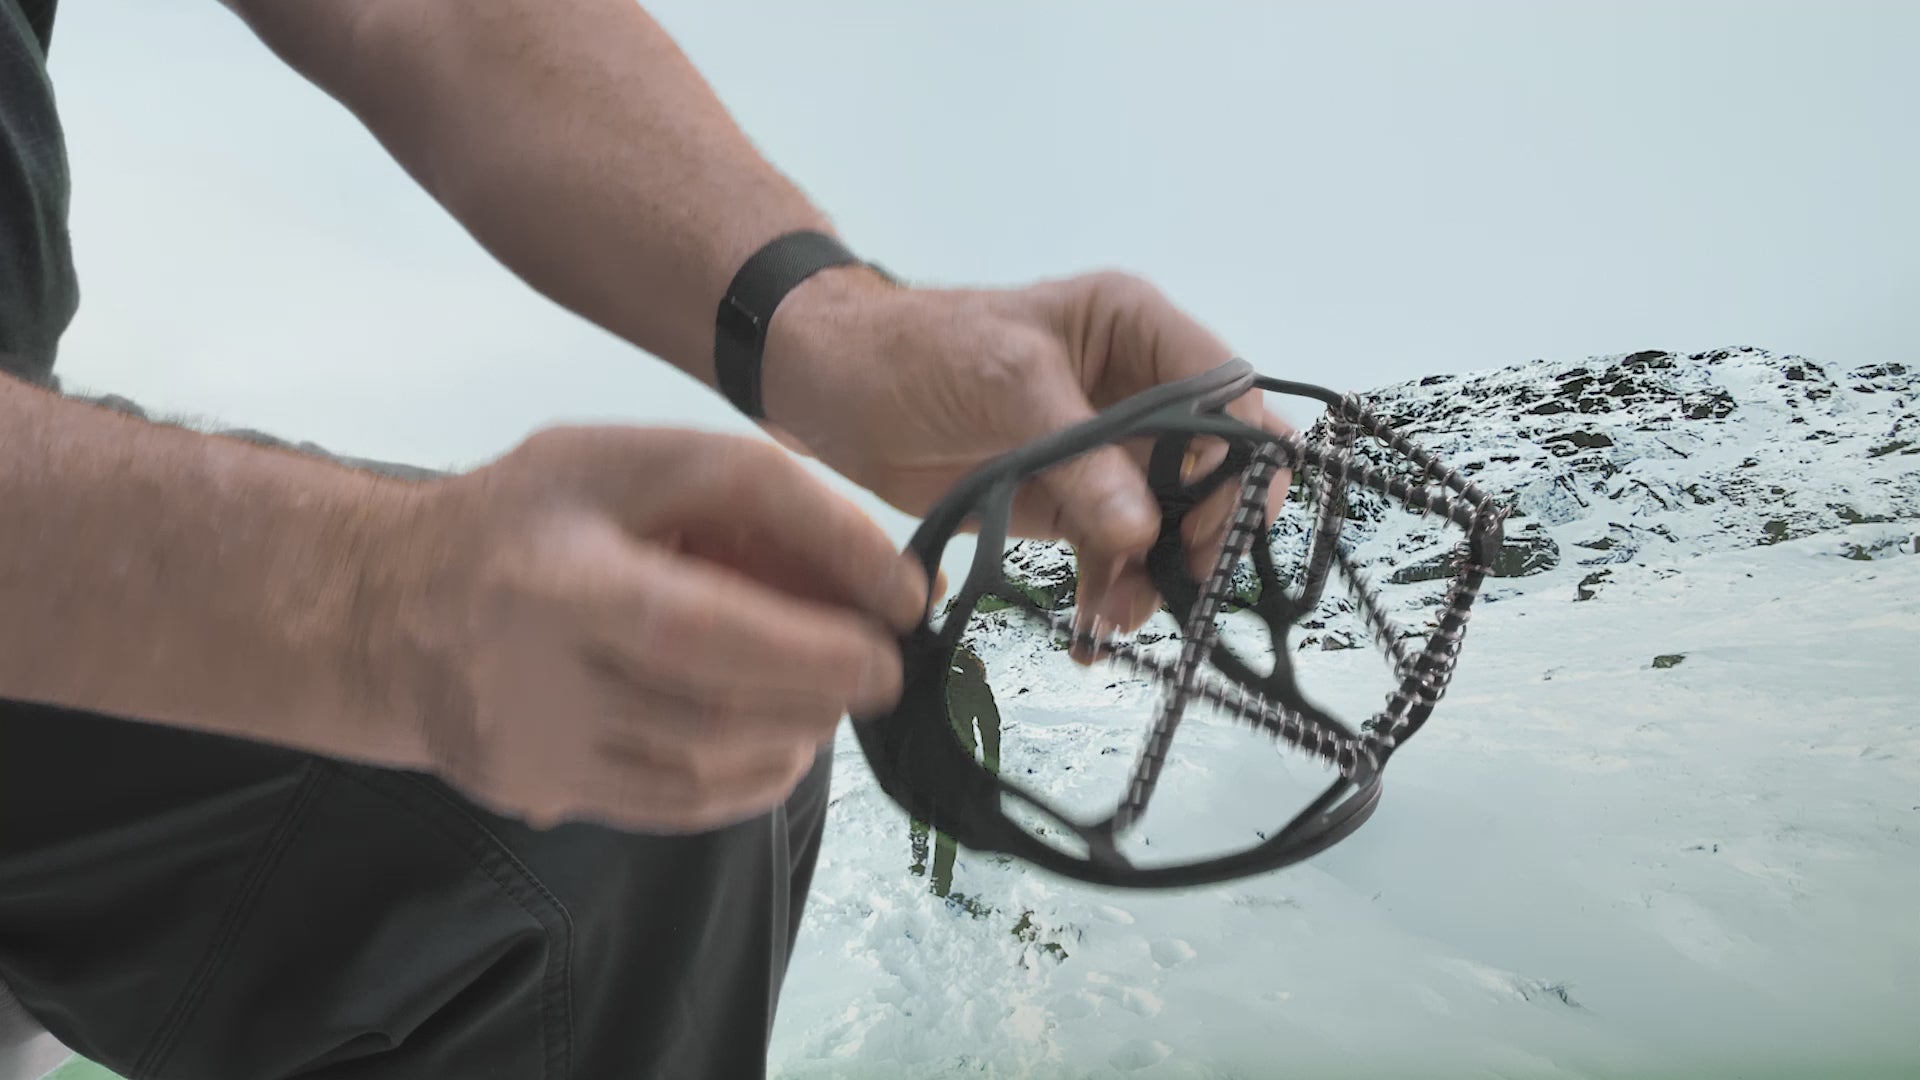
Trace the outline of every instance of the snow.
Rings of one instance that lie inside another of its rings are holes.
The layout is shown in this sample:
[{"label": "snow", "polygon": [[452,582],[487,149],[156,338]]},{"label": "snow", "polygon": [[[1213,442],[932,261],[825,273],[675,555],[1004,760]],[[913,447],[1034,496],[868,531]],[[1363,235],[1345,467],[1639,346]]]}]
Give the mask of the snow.
[{"label": "snow", "polygon": [[[1692,1072],[1833,1075],[1872,1068],[1920,1070],[1920,901],[1920,557],[1909,554],[1920,512],[1920,456],[1879,449],[1915,434],[1915,379],[1903,371],[1782,376],[1805,361],[1736,349],[1640,372],[1644,392],[1617,395],[1607,411],[1531,414],[1577,366],[1604,378],[1632,358],[1531,365],[1383,391],[1378,399],[1423,429],[1422,439],[1495,491],[1520,493],[1520,511],[1556,543],[1561,561],[1546,572],[1498,581],[1477,609],[1455,682],[1430,723],[1389,765],[1381,810],[1354,837],[1306,863],[1265,877],[1173,893],[1104,891],[963,849],[952,882],[976,910],[940,899],[908,871],[908,821],[878,789],[850,734],[843,735],[825,848],[771,1051],[775,1077],[1609,1076]],[[1109,806],[1144,730],[1144,688],[1080,670],[1028,636],[987,633],[979,644],[1003,717],[1004,767],[1042,766],[1023,780],[1075,807]],[[1180,731],[1165,787],[1142,829],[1167,844],[1233,833],[1297,807],[1321,772],[1235,724],[1199,714]],[[1353,721],[1379,705],[1386,671],[1373,649],[1296,652],[1303,685]],[[1356,530],[1378,579],[1449,539],[1416,518],[1389,514]],[[1385,588],[1397,610],[1417,621],[1441,582]],[[1541,445],[1564,432],[1606,433],[1614,443],[1559,456]],[[1577,585],[1604,569],[1581,602]]]}]

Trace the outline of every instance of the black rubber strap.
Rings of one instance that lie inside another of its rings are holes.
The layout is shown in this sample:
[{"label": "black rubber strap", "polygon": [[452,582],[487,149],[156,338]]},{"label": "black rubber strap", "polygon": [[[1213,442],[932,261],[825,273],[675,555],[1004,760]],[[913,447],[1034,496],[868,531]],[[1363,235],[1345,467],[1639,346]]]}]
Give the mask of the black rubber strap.
[{"label": "black rubber strap", "polygon": [[761,392],[761,367],[768,329],[775,310],[791,290],[822,269],[863,262],[835,238],[826,234],[811,230],[787,233],[769,242],[747,259],[736,274],[720,304],[717,314],[714,359],[718,388],[737,409],[755,419],[765,418]]}]

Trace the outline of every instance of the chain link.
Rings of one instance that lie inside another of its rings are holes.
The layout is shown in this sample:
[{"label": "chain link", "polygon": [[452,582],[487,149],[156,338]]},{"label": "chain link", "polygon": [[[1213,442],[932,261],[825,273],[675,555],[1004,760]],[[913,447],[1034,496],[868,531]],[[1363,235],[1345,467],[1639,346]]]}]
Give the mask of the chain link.
[{"label": "chain link", "polygon": [[[1117,832],[1138,821],[1149,805],[1187,706],[1197,700],[1224,716],[1264,732],[1352,780],[1362,772],[1373,773],[1421,723],[1449,686],[1462,645],[1470,610],[1490,569],[1476,545],[1497,536],[1506,511],[1462,476],[1386,424],[1370,409],[1349,395],[1328,419],[1329,437],[1317,455],[1298,434],[1260,445],[1242,476],[1235,512],[1222,548],[1182,628],[1182,644],[1176,659],[1159,656],[1098,626],[1079,630],[1077,609],[1015,608],[1064,638],[1066,646],[1161,685],[1153,724],[1134,766],[1127,793],[1108,824]],[[1258,690],[1201,669],[1219,637],[1218,617],[1231,593],[1234,570],[1264,528],[1267,493],[1276,470],[1310,461],[1314,465],[1313,496],[1316,522],[1304,568],[1302,598],[1315,605],[1328,572],[1342,578],[1369,635],[1387,655],[1400,682],[1357,736],[1271,699]],[[1338,540],[1348,483],[1375,489],[1420,514],[1442,516],[1468,532],[1452,554],[1456,575],[1435,615],[1435,626],[1417,654],[1397,635],[1377,590]],[[1352,455],[1357,432],[1375,435],[1438,484],[1419,484]]]}]

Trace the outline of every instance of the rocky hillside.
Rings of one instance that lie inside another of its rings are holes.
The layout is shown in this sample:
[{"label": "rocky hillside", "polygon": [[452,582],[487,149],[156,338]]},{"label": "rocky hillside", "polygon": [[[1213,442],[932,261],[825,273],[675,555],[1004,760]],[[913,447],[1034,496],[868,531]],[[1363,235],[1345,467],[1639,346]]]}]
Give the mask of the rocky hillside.
[{"label": "rocky hillside", "polygon": [[[1574,363],[1536,362],[1491,372],[1435,377],[1375,392],[1376,408],[1485,486],[1512,498],[1516,542],[1533,535],[1555,561],[1587,565],[1682,558],[1712,550],[1776,543],[1864,524],[1914,523],[1920,516],[1920,369],[1892,363],[1832,372],[1809,360],[1746,348],[1691,355],[1647,351]],[[1904,537],[1898,528],[1874,531],[1864,555],[1891,549]],[[1418,540],[1409,530],[1384,529],[1374,536],[1408,554]],[[1367,557],[1385,557],[1376,542]]]},{"label": "rocky hillside", "polygon": [[[1808,359],[1743,348],[1688,355],[1649,351],[1570,362],[1537,361],[1498,370],[1433,377],[1376,390],[1367,397],[1393,423],[1514,506],[1497,575],[1529,582],[1495,583],[1487,595],[1495,601],[1515,587],[1562,585],[1569,600],[1587,599],[1605,584],[1611,563],[1673,563],[1709,552],[1828,535],[1834,555],[1867,560],[1913,550],[1920,530],[1920,367],[1890,363],[1835,371]],[[1422,606],[1438,595],[1430,582],[1444,575],[1457,532],[1362,493],[1351,508],[1345,539],[1392,600]],[[1023,543],[1008,551],[1008,574],[1031,592],[1061,605],[1072,600],[1072,560],[1061,545]],[[1297,550],[1307,517],[1296,504],[1275,529],[1277,551]]]}]

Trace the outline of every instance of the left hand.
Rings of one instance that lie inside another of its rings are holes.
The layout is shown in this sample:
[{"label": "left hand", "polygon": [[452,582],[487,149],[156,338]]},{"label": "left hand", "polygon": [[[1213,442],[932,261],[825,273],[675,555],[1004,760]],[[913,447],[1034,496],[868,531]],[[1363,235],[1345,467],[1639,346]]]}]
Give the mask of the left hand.
[{"label": "left hand", "polygon": [[[762,373],[769,430],[787,446],[812,455],[905,512],[920,516],[966,473],[989,458],[1079,421],[1141,390],[1208,371],[1233,358],[1229,349],[1150,284],[1122,273],[1099,273],[1004,290],[946,290],[893,287],[861,268],[846,268],[817,275],[791,293],[773,319]],[[1071,542],[1079,562],[1079,612],[1130,632],[1146,621],[1159,603],[1143,562],[1159,531],[1159,510],[1144,477],[1148,446],[1112,445],[1044,472],[1016,496],[1011,527],[1016,536]],[[1187,517],[1185,535],[1196,575],[1204,574],[1224,539],[1237,491],[1224,484]],[[1280,434],[1291,430],[1255,389],[1227,406],[1232,416]],[[1291,475],[1278,473],[1268,499],[1269,524],[1285,498]],[[1225,450],[1215,442],[1211,455],[1189,463],[1192,470],[1211,470]]]}]

